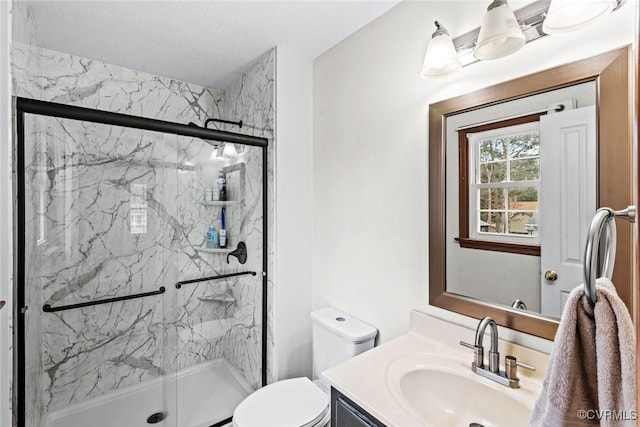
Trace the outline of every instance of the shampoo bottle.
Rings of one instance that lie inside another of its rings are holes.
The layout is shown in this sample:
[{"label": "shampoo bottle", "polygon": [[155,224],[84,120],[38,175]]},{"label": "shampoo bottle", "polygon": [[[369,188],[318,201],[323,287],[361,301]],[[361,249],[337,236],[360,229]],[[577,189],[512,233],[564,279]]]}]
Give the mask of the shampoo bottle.
[{"label": "shampoo bottle", "polygon": [[220,169],[218,172],[217,178],[213,188],[213,199],[214,201],[218,201],[222,200],[221,197],[221,189],[224,183],[224,178],[223,171]]},{"label": "shampoo bottle", "polygon": [[220,188],[220,201],[225,201],[227,200],[227,196],[226,181],[223,175]]},{"label": "shampoo bottle", "polygon": [[217,244],[217,234],[215,228],[212,226],[210,226],[207,233],[206,238],[206,246],[208,249],[212,249],[216,248]]}]

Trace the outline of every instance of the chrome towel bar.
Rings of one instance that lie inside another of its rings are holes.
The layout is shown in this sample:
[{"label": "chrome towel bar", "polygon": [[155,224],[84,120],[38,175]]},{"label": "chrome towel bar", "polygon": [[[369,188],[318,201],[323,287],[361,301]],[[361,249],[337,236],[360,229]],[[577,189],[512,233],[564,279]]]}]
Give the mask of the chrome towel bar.
[{"label": "chrome towel bar", "polygon": [[636,212],[636,206],[628,206],[626,209],[618,211],[605,207],[598,209],[593,218],[588,232],[584,255],[584,261],[583,268],[585,292],[589,302],[593,306],[597,300],[596,293],[596,270],[598,262],[598,256],[600,243],[602,239],[602,233],[606,231],[604,238],[604,247],[602,264],[601,269],[601,277],[612,278],[615,261],[616,245],[616,227],[614,217],[620,217],[626,219],[631,222],[635,222]]}]

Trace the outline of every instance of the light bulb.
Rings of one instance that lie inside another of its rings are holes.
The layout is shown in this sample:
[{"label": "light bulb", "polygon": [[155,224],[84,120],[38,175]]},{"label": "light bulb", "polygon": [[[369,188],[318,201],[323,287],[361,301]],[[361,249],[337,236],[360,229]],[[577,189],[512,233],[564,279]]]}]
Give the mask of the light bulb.
[{"label": "light bulb", "polygon": [[426,79],[435,77],[439,77],[448,74],[461,68],[461,63],[450,36],[444,27],[436,21],[437,30],[433,34],[426,51],[421,73],[421,77]]}]

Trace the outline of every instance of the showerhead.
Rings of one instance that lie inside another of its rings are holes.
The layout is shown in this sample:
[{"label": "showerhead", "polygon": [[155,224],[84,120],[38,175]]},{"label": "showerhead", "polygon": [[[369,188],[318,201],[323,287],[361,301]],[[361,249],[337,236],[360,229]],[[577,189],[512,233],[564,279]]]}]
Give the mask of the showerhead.
[{"label": "showerhead", "polygon": [[[223,142],[217,141],[216,141],[200,138],[201,139],[208,144],[214,147],[216,150],[214,150],[214,154],[215,153],[218,148],[222,143]],[[190,122],[189,121],[188,126],[199,128],[202,128],[193,122]]]}]

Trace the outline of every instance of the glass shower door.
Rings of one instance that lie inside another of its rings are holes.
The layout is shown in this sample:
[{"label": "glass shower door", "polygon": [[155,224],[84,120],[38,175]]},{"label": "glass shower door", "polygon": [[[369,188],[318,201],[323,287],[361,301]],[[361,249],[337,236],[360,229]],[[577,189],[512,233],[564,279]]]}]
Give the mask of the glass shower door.
[{"label": "glass shower door", "polygon": [[[264,383],[265,277],[265,148],[235,146],[236,154],[224,156],[222,148],[200,139],[139,129],[25,113],[17,124],[23,129],[24,167],[17,170],[24,178],[20,193],[24,206],[24,246],[22,288],[19,298],[27,308],[19,335],[24,339],[24,378],[25,427],[142,427],[150,424],[167,427],[205,427],[226,425],[239,402]],[[209,190],[219,173],[225,178],[227,200],[212,201]],[[207,245],[205,233],[211,228],[226,230],[227,245]]]},{"label": "glass shower door", "polygon": [[[197,138],[179,137],[177,143],[178,150],[177,197],[174,204],[183,232],[183,238],[172,241],[176,256],[178,286],[172,289],[173,297],[166,302],[172,306],[165,308],[168,336],[165,356],[171,371],[165,384],[172,388],[175,383],[176,411],[174,421],[177,426],[202,427],[225,425],[230,419],[236,406],[253,391],[261,386],[262,362],[262,278],[259,273],[262,269],[262,186],[261,149],[238,146],[236,150],[239,154],[227,157],[220,155],[224,150]],[[212,200],[213,190],[219,173],[225,178],[226,200]],[[215,243],[207,245],[206,234],[212,228],[216,234]],[[238,247],[246,247],[246,259],[237,258]],[[226,245],[220,246],[220,231],[223,227],[226,232]]]},{"label": "glass shower door", "polygon": [[172,226],[164,208],[171,174],[175,175],[175,152],[175,136],[86,122],[25,114],[24,128],[25,270],[24,290],[26,306],[24,333],[25,341],[26,427],[143,426],[150,415],[164,410],[165,339],[164,306],[165,292],[175,281],[175,253],[171,250]]}]

